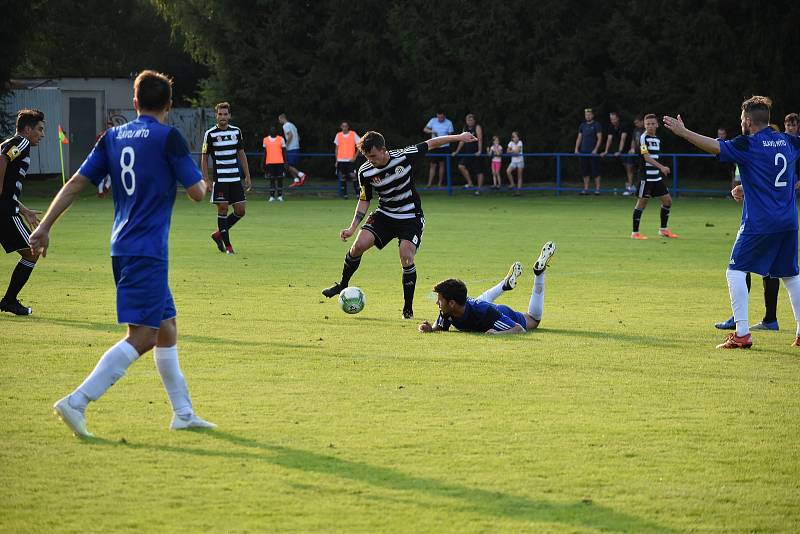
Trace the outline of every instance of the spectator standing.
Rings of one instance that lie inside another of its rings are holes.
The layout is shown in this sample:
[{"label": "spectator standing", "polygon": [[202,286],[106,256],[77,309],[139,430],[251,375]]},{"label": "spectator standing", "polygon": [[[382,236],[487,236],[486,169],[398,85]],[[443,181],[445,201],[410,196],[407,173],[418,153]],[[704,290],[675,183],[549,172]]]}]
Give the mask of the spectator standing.
[{"label": "spectator standing", "polygon": [[603,134],[602,129],[602,125],[594,120],[594,114],[592,108],[585,108],[584,113],[585,121],[579,127],[574,150],[575,154],[586,154],[579,157],[583,182],[583,189],[580,194],[587,195],[589,186],[590,177],[594,177],[595,181],[595,195],[599,195],[601,178],[600,167],[600,160],[595,156],[598,154],[602,141]]},{"label": "spectator standing", "polygon": [[462,131],[471,133],[478,140],[465,143],[460,141],[456,149],[451,155],[455,156],[459,154],[463,154],[458,160],[458,167],[459,171],[466,180],[465,188],[473,187],[471,176],[476,173],[478,180],[478,188],[474,194],[480,195],[480,189],[483,183],[483,173],[480,167],[481,162],[480,158],[483,154],[483,146],[482,127],[476,121],[474,114],[469,113],[465,118],[465,124]]},{"label": "spectator standing", "polygon": [[359,193],[359,186],[356,176],[355,162],[356,156],[356,145],[360,141],[360,137],[355,131],[351,131],[347,121],[342,121],[340,125],[340,132],[337,133],[333,141],[336,148],[336,161],[335,165],[340,191],[340,195],[347,200],[347,184],[349,180],[352,183],[353,191],[357,197]]},{"label": "spectator standing", "polygon": [[492,136],[492,145],[486,150],[491,157],[491,170],[493,183],[491,187],[493,189],[500,189],[502,183],[501,176],[501,172],[503,149],[498,136]]},{"label": "spectator standing", "polygon": [[283,181],[285,177],[286,147],[286,143],[283,137],[278,134],[277,126],[270,126],[269,136],[263,139],[262,145],[265,151],[264,164],[265,177],[270,181],[270,194],[268,201],[273,203],[276,199],[276,194],[278,202],[283,202]]},{"label": "spectator standing", "polygon": [[604,151],[601,155],[604,159],[610,151],[616,149],[613,154],[614,157],[621,157],[623,166],[626,173],[626,178],[625,189],[622,195],[629,196],[634,190],[633,182],[635,167],[635,158],[625,154],[627,148],[630,144],[630,139],[632,132],[632,127],[629,123],[622,121],[618,112],[611,112],[609,115],[610,122],[607,130],[606,143]]},{"label": "spectator standing", "polygon": [[[435,117],[430,119],[423,130],[426,133],[430,134],[432,138],[454,134],[454,128],[452,123],[445,115],[444,111],[437,111]],[[429,171],[429,179],[427,187],[432,187],[437,168],[438,166],[438,187],[443,187],[445,164],[443,156],[435,156],[431,161]],[[450,154],[450,147],[449,143],[429,151],[430,154],[439,155]]]},{"label": "spectator standing", "polygon": [[285,113],[282,113],[277,117],[282,126],[284,132],[286,145],[286,157],[287,169],[293,177],[293,182],[289,187],[296,187],[305,185],[307,174],[297,169],[300,161],[300,142],[297,128],[293,123],[289,121]]},{"label": "spectator standing", "polygon": [[[514,190],[514,196],[520,196],[523,179],[524,166],[523,143],[517,131],[512,132],[511,140],[508,144],[508,153],[515,154],[511,158],[510,164],[507,168],[507,174],[509,182],[509,187]],[[517,183],[515,188],[513,173],[516,169],[517,177]]]}]

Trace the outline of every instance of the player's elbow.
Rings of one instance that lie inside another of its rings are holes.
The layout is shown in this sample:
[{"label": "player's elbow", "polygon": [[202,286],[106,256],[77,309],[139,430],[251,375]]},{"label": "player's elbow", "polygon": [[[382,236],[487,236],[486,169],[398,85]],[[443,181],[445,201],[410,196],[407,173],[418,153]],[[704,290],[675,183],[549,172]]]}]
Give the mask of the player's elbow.
[{"label": "player's elbow", "polygon": [[186,189],[187,194],[189,198],[196,202],[200,201],[204,198],[206,191],[206,186],[204,180],[197,183]]}]

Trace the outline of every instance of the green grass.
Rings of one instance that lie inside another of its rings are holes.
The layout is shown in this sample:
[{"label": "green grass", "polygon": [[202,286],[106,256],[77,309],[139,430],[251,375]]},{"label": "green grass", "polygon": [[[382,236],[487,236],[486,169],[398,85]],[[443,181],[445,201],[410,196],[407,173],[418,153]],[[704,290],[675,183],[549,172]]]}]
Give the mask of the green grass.
[{"label": "green grass", "polygon": [[[795,325],[784,289],[779,300],[780,333],[756,333],[752,351],[715,351],[723,337],[711,324],[730,315],[724,271],[739,217],[739,205],[725,200],[677,199],[671,221],[680,240],[635,242],[628,240],[632,201],[618,197],[584,198],[528,195],[522,198],[433,196],[424,200],[428,225],[418,257],[417,321],[437,316],[429,287],[445,277],[462,277],[475,296],[502,277],[514,259],[530,266],[544,240],[556,240],[559,250],[548,273],[542,328],[522,336],[496,337],[458,333],[419,335],[415,323],[401,321],[401,274],[395,245],[368,252],[353,282],[368,294],[366,310],[348,317],[318,293],[338,277],[346,248],[337,234],[351,220],[354,202],[291,198],[282,206],[251,200],[247,217],[232,231],[237,256],[221,256],[207,237],[216,221],[211,207],[178,200],[171,238],[171,286],[178,305],[181,359],[198,413],[220,425],[219,432],[169,433],[170,409],[149,353],[108,394],[88,410],[89,428],[100,438],[86,443],[75,439],[51,414],[51,404],[79,384],[108,346],[120,339],[107,246],[111,219],[111,203],[84,197],[54,229],[49,257],[41,261],[20,298],[35,309],[32,317],[0,316],[0,532],[169,531],[258,531],[797,532],[800,528],[800,395],[800,350],[790,348]],[[527,273],[518,288],[500,301],[525,310],[531,283]],[[654,204],[644,213],[643,231],[655,238],[659,211]],[[759,277],[755,277],[751,321],[758,321],[763,310]],[[16,259],[8,255],[0,270],[9,274]]]}]

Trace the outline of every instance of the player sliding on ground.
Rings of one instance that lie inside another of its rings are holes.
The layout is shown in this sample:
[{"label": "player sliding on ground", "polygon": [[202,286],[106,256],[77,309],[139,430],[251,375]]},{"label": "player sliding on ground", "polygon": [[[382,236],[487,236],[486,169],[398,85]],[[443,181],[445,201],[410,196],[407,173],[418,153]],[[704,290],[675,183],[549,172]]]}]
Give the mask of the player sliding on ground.
[{"label": "player sliding on ground", "polygon": [[719,155],[720,161],[736,163],[739,168],[744,192],[741,225],[734,244],[726,275],[736,328],[717,348],[727,349],[752,347],[748,317],[748,292],[745,278],[749,271],[760,275],[781,278],[789,294],[797,326],[796,337],[792,345],[800,348],[800,280],[798,264],[798,217],[795,186],[796,182],[795,165],[800,153],[800,138],[776,132],[770,126],[771,99],[761,96],[754,96],[741,104],[741,135],[730,141],[723,141],[700,135],[686,128],[680,115],[676,118],[665,116],[663,120],[665,127],[704,151]]},{"label": "player sliding on ground", "polygon": [[30,247],[34,254],[46,255],[51,227],[90,182],[97,186],[107,175],[111,176],[115,215],[111,238],[112,264],[117,293],[117,322],[129,325],[126,337],[106,351],[88,377],[70,394],[55,403],[54,411],[77,436],[90,437],[84,415],[89,402],[98,400],[112,385],[123,377],[128,367],[155,346],[154,359],[174,412],[170,429],[211,428],[215,425],[195,416],[186,382],[179,366],[177,344],[176,310],[168,284],[168,236],[177,183],[181,183],[192,200],[203,200],[206,189],[201,173],[190,154],[187,143],[178,130],[166,124],[172,101],[172,81],[163,74],[145,70],[135,79],[133,103],[139,117],[129,123],[107,130],[77,172],[58,193],[37,229],[30,235]]},{"label": "player sliding on ground", "polygon": [[468,298],[466,285],[461,280],[453,279],[444,280],[434,287],[440,314],[435,324],[425,321],[418,326],[419,332],[426,333],[449,330],[451,325],[461,331],[480,332],[491,334],[508,334],[521,333],[537,328],[542,318],[544,298],[545,272],[550,260],[555,253],[556,245],[548,240],[543,246],[540,254],[534,265],[534,283],[527,313],[518,312],[507,306],[494,304],[495,300],[505,292],[511,290],[516,286],[517,280],[522,273],[522,266],[518,261],[513,264],[504,280],[475,299]]},{"label": "player sliding on ground", "polygon": [[354,234],[359,224],[365,217],[374,192],[379,196],[379,207],[370,214],[345,258],[341,280],[321,292],[327,299],[336,296],[346,287],[359,266],[363,253],[374,246],[380,250],[394,239],[398,239],[404,297],[403,319],[413,319],[413,300],[417,276],[414,259],[421,242],[425,224],[420,197],[413,183],[413,168],[423,165],[424,156],[428,151],[449,143],[460,142],[473,142],[477,139],[469,132],[438,137],[402,149],[387,150],[384,138],[379,132],[368,131],[356,145],[367,160],[358,170],[358,179],[361,191],[355,214],[350,226],[340,232],[340,238],[345,241]]}]

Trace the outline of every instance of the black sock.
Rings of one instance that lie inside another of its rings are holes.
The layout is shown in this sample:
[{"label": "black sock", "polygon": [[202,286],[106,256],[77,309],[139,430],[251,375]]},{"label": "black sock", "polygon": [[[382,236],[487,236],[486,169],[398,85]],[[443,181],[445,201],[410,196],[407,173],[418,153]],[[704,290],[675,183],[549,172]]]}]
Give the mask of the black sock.
[{"label": "black sock", "polygon": [[228,215],[227,220],[227,228],[229,229],[233,227],[242,217],[237,216],[235,213],[232,213]]},{"label": "black sock", "polygon": [[361,260],[361,256],[355,257],[351,256],[349,250],[345,257],[341,281],[340,284],[343,287],[347,287],[351,278],[358,268]]},{"label": "black sock", "polygon": [[13,272],[5,295],[2,299],[10,302],[16,300],[19,293],[29,279],[30,275],[36,264],[37,263],[21,258],[18,263]]},{"label": "black sock", "polygon": [[662,204],[660,214],[661,224],[661,228],[664,229],[668,228],[668,221],[671,207],[663,206]]},{"label": "black sock", "polygon": [[277,184],[278,182],[277,189],[277,193],[279,197],[283,197],[283,181],[284,177],[280,175],[277,179]]},{"label": "black sock", "polygon": [[414,264],[403,268],[402,280],[404,296],[404,310],[413,310],[413,301],[417,277],[416,268]]},{"label": "black sock", "polygon": [[780,278],[764,277],[763,280],[765,311],[763,322],[773,322],[777,321],[777,303],[780,284]]},{"label": "black sock", "polygon": [[634,208],[633,213],[633,232],[635,233],[639,232],[639,230],[640,222],[643,211],[643,209]]},{"label": "black sock", "polygon": [[748,292],[749,294],[751,287],[751,273],[748,272],[746,275],[746,284]]},{"label": "black sock", "polygon": [[277,178],[275,177],[270,177],[270,196],[274,198],[276,195],[276,188]]},{"label": "black sock", "polygon": [[218,214],[218,229],[220,233],[224,243],[227,247],[231,245],[228,233],[228,224],[227,219],[228,221],[227,215],[222,215]]}]

